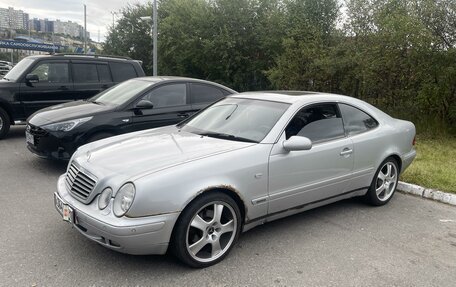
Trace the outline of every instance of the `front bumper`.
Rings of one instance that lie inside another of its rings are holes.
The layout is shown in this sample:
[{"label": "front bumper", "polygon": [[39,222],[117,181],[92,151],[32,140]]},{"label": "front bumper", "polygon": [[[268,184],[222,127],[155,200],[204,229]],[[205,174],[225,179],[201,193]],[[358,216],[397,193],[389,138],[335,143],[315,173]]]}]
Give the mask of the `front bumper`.
[{"label": "front bumper", "polygon": [[77,148],[75,137],[69,133],[66,134],[49,132],[39,127],[33,126],[28,124],[26,129],[26,133],[28,133],[34,137],[34,143],[27,142],[27,148],[33,153],[40,157],[45,158],[61,160],[69,160]]},{"label": "front bumper", "polygon": [[[169,243],[174,225],[180,213],[173,213],[137,218],[130,218],[126,217],[118,218],[114,216],[111,210],[112,203],[104,210],[99,210],[97,206],[97,197],[88,205],[83,204],[72,197],[68,192],[64,183],[64,176],[60,176],[58,183],[58,191],[53,195],[58,197],[65,204],[71,207],[73,211],[73,219],[71,224],[83,235],[89,239],[98,243],[108,248],[119,252],[138,255],[155,254],[162,254],[166,253]],[[59,213],[61,212],[56,208]]]}]

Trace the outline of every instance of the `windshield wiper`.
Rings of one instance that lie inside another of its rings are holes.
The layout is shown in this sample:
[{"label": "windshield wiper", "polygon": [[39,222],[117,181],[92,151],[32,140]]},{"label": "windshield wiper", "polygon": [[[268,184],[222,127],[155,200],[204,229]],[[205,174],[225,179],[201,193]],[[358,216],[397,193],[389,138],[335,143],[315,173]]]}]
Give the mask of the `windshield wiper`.
[{"label": "windshield wiper", "polygon": [[217,138],[224,139],[232,140],[245,142],[258,143],[258,142],[251,139],[246,138],[232,135],[223,133],[207,132],[205,133],[199,133],[200,135],[205,136]]}]

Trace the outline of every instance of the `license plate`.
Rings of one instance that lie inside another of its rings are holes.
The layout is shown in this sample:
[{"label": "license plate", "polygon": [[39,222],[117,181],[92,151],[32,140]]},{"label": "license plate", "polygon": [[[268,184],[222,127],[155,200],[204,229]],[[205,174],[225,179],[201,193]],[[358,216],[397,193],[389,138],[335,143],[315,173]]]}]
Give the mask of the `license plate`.
[{"label": "license plate", "polygon": [[73,223],[74,221],[74,212],[72,208],[61,200],[57,194],[54,194],[54,203],[56,208],[62,216],[63,220],[68,222]]},{"label": "license plate", "polygon": [[26,131],[26,142],[29,143],[33,145],[35,144],[34,137],[33,135]]}]

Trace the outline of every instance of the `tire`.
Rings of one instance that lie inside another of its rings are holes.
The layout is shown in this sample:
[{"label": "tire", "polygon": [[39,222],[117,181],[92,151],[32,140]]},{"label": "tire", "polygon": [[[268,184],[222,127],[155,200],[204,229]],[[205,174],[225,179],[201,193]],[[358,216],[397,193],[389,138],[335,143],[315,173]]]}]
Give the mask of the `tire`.
[{"label": "tire", "polygon": [[8,115],[4,109],[0,108],[0,139],[2,139],[6,136],[10,129],[10,125],[11,123],[10,119]]},{"label": "tire", "polygon": [[373,179],[368,191],[365,196],[366,201],[370,204],[376,206],[381,206],[386,204],[390,201],[394,194],[397,187],[399,176],[399,169],[397,161],[393,158],[389,157],[381,163]]},{"label": "tire", "polygon": [[[241,214],[238,206],[234,200],[229,196],[220,192],[210,192],[199,197],[189,204],[184,210],[176,223],[172,240],[172,252],[184,263],[193,268],[201,268],[210,266],[219,262],[225,258],[233,247],[239,236],[241,229]],[[219,212],[214,214],[215,209]]]},{"label": "tire", "polygon": [[105,132],[99,132],[101,133],[97,133],[89,137],[89,139],[85,142],[88,143],[89,143],[103,139],[114,136],[114,134]]}]

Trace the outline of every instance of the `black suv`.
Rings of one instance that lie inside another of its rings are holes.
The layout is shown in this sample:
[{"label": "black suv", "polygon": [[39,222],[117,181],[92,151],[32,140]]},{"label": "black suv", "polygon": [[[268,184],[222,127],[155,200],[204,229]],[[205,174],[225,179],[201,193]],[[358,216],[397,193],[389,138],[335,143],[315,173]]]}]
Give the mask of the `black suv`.
[{"label": "black suv", "polygon": [[128,58],[110,56],[92,55],[56,54],[50,55],[28,56],[21,61],[0,80],[0,139],[6,136],[11,125],[17,122],[25,121],[28,116],[41,109],[54,105],[77,100],[87,99],[112,86],[127,79],[144,76],[144,72],[139,61]]}]

